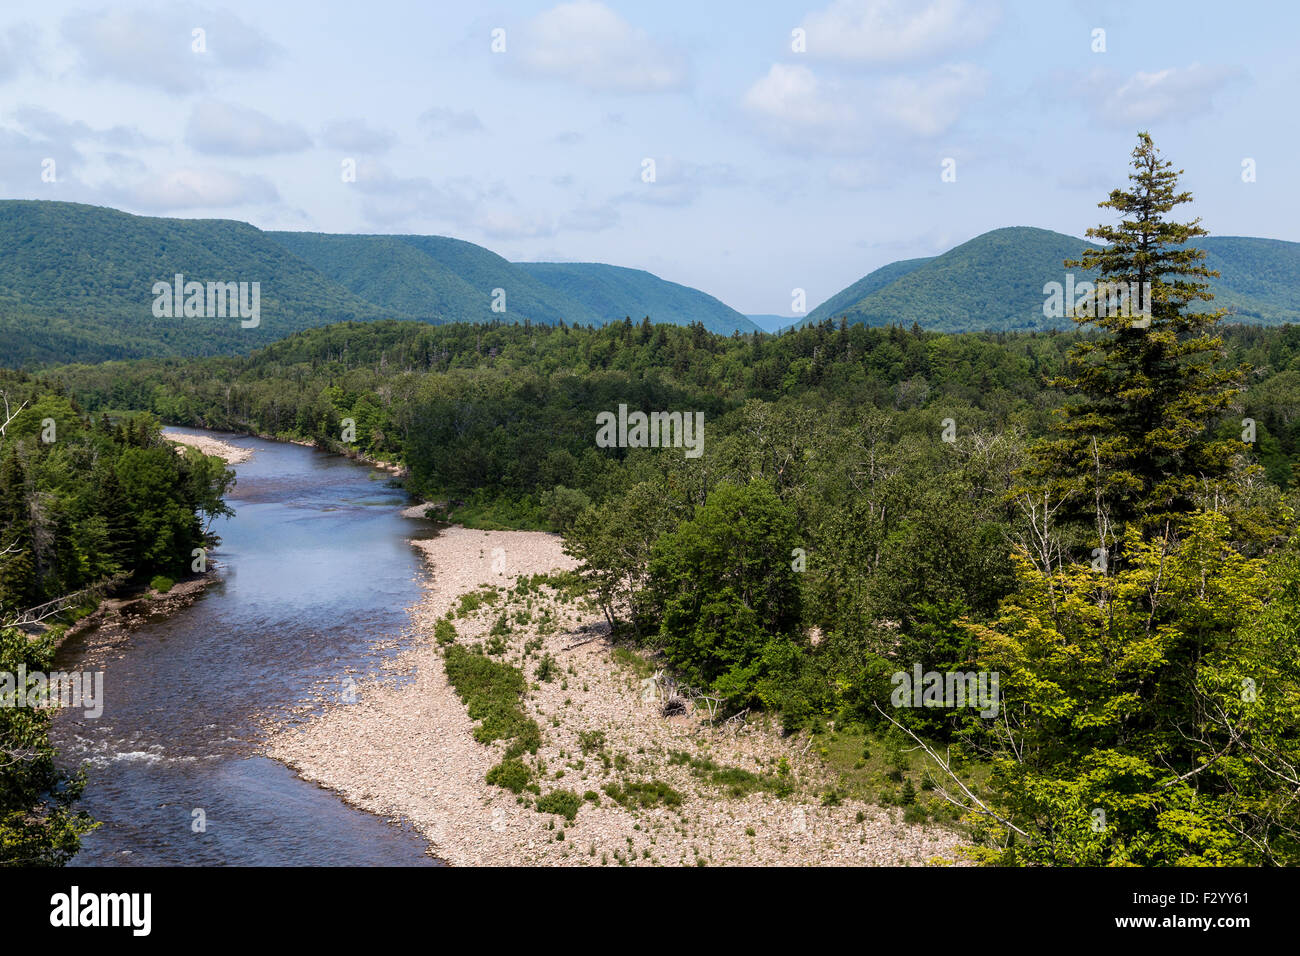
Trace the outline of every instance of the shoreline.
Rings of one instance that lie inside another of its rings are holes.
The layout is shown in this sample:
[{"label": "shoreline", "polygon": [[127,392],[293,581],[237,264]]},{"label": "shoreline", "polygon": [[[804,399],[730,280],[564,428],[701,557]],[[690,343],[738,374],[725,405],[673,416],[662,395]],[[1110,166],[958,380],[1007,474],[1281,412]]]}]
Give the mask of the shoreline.
[{"label": "shoreline", "polygon": [[205,454],[221,458],[229,465],[244,463],[253,457],[254,450],[237,447],[223,440],[214,437],[163,432],[163,437],[179,446],[193,447]]},{"label": "shoreline", "polygon": [[156,614],[169,614],[192,604],[212,580],[212,573],[218,567],[213,564],[208,572],[175,582],[172,588],[163,594],[147,586],[139,593],[125,597],[103,597],[91,612],[69,624],[53,643],[56,653],[70,639],[98,629],[132,628],[138,622],[134,619]]},{"label": "shoreline", "polygon": [[[259,432],[230,429],[220,429],[224,432],[262,440],[296,445],[321,451],[366,464],[386,472],[398,479],[409,476],[409,471],[404,465],[374,458],[341,444],[333,445],[300,438],[287,438]],[[164,437],[173,442],[198,448],[205,453],[221,457],[229,464],[238,464],[249,460],[255,453],[254,449],[241,448],[214,437],[164,433]],[[215,431],[204,426],[182,425],[164,425],[164,428],[189,428],[197,430]]]},{"label": "shoreline", "polygon": [[[423,597],[409,609],[411,624],[399,654],[358,686],[356,704],[326,703],[316,717],[269,726],[265,753],[353,805],[386,819],[408,821],[430,842],[432,853],[451,865],[960,865],[961,834],[935,824],[904,824],[901,812],[849,798],[826,806],[820,798],[831,783],[820,758],[761,718],[737,729],[711,725],[701,714],[661,717],[659,703],[645,691],[654,668],[637,652],[612,645],[600,612],[547,586],[511,591],[523,577],[574,568],[558,537],[544,532],[471,530],[452,525],[432,539],[411,541],[424,554]],[[456,643],[468,650],[488,646],[489,658],[521,669],[527,680],[519,709],[541,729],[537,756],[524,755],[541,796],[563,789],[583,798],[574,818],[537,810],[533,793],[489,785],[485,778],[506,752],[505,742],[481,743],[459,694],[449,681],[434,626],[469,593],[484,598],[482,606],[455,617]],[[712,776],[719,771],[755,784],[731,793]],[[538,669],[547,657],[554,661],[548,679]],[[777,795],[771,783],[779,778],[790,792]],[[644,797],[655,790],[669,799]]]}]

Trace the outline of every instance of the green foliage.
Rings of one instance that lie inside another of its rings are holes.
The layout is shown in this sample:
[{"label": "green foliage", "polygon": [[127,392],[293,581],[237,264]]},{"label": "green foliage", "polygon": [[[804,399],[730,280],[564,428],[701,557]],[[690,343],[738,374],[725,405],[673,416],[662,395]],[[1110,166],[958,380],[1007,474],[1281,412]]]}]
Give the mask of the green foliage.
[{"label": "green foliage", "polygon": [[518,758],[507,758],[490,768],[486,776],[486,781],[489,785],[500,786],[513,792],[519,793],[528,788],[533,776],[531,769]]},{"label": "green foliage", "polygon": [[632,781],[621,784],[613,783],[607,784],[602,788],[607,795],[618,804],[629,810],[637,808],[648,809],[661,805],[672,807],[680,806],[683,799],[681,794],[666,783],[656,780],[649,781]]},{"label": "green foliage", "polygon": [[452,621],[446,618],[441,618],[435,623],[434,634],[435,640],[440,645],[445,645],[453,643],[457,640],[457,634],[456,629]]},{"label": "green foliage", "polygon": [[0,553],[0,621],[5,615],[117,577],[136,585],[160,576],[174,580],[189,573],[193,550],[210,544],[205,529],[214,517],[230,512],[222,498],[235,476],[222,462],[189,448],[179,454],[150,416],[138,415],[115,422],[103,415],[93,421],[60,392],[21,376],[0,373],[0,394],[17,413],[0,436]]},{"label": "green foliage", "polygon": [[577,814],[583,803],[583,798],[571,790],[559,789],[548,793],[537,800],[536,807],[538,812],[555,814],[565,817],[570,823],[576,818]]},{"label": "green foliage", "polygon": [[[77,853],[82,835],[98,825],[84,812],[74,808],[84,785],[84,774],[66,774],[56,767],[54,748],[49,744],[48,733],[53,711],[46,707],[36,707],[0,706],[0,866],[62,866]],[[16,628],[0,628],[0,673],[13,676],[23,667],[27,673],[48,671],[53,658],[50,642],[33,640]]]},{"label": "green foliage", "polygon": [[528,686],[524,675],[515,667],[467,649],[459,644],[450,644],[445,649],[444,664],[449,681],[465,704],[470,718],[481,722],[474,732],[475,739],[487,744],[499,739],[509,741],[507,757],[516,757],[524,752],[535,753],[541,741],[540,728],[519,706],[521,697]]},{"label": "green foliage", "polygon": [[170,591],[175,584],[174,580],[168,577],[161,575],[157,575],[150,582],[150,587],[154,590],[160,593],[166,593]]},{"label": "green foliage", "polygon": [[799,594],[789,557],[796,535],[793,513],[766,484],[757,481],[744,486],[719,484],[695,515],[656,543],[649,566],[650,588],[660,612],[660,636],[667,660],[691,682],[714,689],[742,704],[753,696],[768,645],[790,644],[798,639]]},{"label": "green foliage", "polygon": [[1295,653],[1294,626],[1300,618],[1300,567],[1294,547],[1270,561],[1243,558],[1227,541],[1227,517],[1205,512],[1189,518],[1187,535],[1176,544],[1137,543],[1124,570],[1108,575],[1079,564],[1047,577],[1022,561],[1019,588],[992,625],[971,625],[981,642],[984,665],[1000,673],[1010,740],[1000,748],[992,779],[995,804],[1006,820],[1026,834],[1003,862],[1097,865],[1293,865],[1300,861],[1300,815],[1282,792],[1300,753],[1294,730],[1300,717],[1300,660]]}]

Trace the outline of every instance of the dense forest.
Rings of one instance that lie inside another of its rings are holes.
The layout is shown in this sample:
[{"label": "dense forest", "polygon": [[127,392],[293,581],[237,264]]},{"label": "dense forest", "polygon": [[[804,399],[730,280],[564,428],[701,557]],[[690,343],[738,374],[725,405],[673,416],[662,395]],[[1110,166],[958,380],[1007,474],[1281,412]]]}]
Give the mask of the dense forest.
[{"label": "dense forest", "polygon": [[[963,809],[984,862],[1010,864],[1293,864],[1300,861],[1300,649],[1300,542],[1294,530],[1300,488],[1300,328],[1232,326],[1208,306],[1216,278],[1196,244],[1205,231],[1171,214],[1191,197],[1177,190],[1177,175],[1144,135],[1134,151],[1132,185],[1106,200],[1121,224],[1096,228],[1068,266],[1113,281],[1153,283],[1155,303],[1147,324],[1122,315],[1080,318],[1077,332],[948,334],[827,320],[783,335],[713,335],[701,326],[429,325],[384,321],[307,330],[246,357],[65,366],[40,377],[92,413],[143,410],[167,421],[295,438],[406,465],[410,490],[438,503],[444,517],[479,526],[557,529],[618,637],[658,652],[680,678],[726,699],[726,709],[765,708],[792,731],[855,724],[905,736],[932,757],[933,787]],[[971,709],[899,707],[894,678],[912,672],[997,674],[1001,685],[996,720]],[[703,413],[703,455],[672,447],[600,447],[596,422],[618,411]]]},{"label": "dense forest", "polygon": [[[150,583],[166,591],[172,579],[190,574],[196,550],[208,547],[211,519],[229,512],[222,498],[234,478],[222,461],[186,447],[181,454],[161,436],[160,424],[149,414],[118,418],[88,415],[66,392],[18,373],[0,373],[0,636],[0,674],[48,673],[57,641],[72,620],[89,612],[103,594],[128,591]],[[58,770],[48,739],[50,708],[0,705],[0,865],[62,864],[77,852],[79,835],[94,824],[74,806],[84,779]]]}]

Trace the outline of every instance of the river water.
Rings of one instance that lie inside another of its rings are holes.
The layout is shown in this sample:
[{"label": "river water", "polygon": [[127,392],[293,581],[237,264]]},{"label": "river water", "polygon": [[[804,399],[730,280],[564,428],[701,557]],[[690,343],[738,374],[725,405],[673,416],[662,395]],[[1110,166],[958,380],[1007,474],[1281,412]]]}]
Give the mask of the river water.
[{"label": "river water", "polygon": [[85,837],[74,865],[437,865],[419,834],[353,808],[335,795],[297,777],[288,767],[259,754],[264,718],[292,715],[321,698],[347,699],[349,675],[375,670],[389,651],[374,649],[375,639],[397,638],[408,624],[405,609],[419,598],[420,558],[408,539],[426,532],[422,522],[399,515],[407,497],[377,469],[305,447],[217,433],[230,443],[256,451],[249,461],[235,466],[239,482],[227,499],[237,514],[213,525],[222,543],[210,553],[215,578],[191,605],[167,615],[150,615],[125,628],[102,628],[66,641],[58,653],[57,670],[103,670],[105,706],[98,719],[70,709],[57,715],[52,736],[66,766],[88,764],[89,781],[80,805],[103,825]]}]

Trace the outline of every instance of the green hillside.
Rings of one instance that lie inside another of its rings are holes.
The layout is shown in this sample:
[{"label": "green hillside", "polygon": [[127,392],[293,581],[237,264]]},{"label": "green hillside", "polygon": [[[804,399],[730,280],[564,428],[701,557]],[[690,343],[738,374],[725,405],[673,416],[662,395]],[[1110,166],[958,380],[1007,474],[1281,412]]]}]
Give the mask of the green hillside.
[{"label": "green hillside", "polygon": [[1215,304],[1232,310],[1240,321],[1270,325],[1300,322],[1300,243],[1258,238],[1211,236],[1198,241],[1198,246],[1207,252],[1206,264],[1220,273],[1221,278],[1214,280]]},{"label": "green hillside", "polygon": [[[52,358],[88,360],[149,355],[212,354],[249,351],[296,331],[336,321],[377,319],[392,314],[331,281],[252,225],[228,220],[182,220],[134,216],[108,208],[48,201],[0,201],[0,355],[6,365]],[[260,282],[260,326],[244,329],[237,318],[156,318],[153,312],[155,282],[171,282],[177,273],[197,282]]]},{"label": "green hillside", "polygon": [[819,305],[808,314],[801,324],[815,324],[825,319],[838,317],[867,296],[931,261],[933,256],[892,262],[875,270]]},{"label": "green hillside", "polygon": [[[526,318],[536,323],[554,325],[560,322],[589,324],[602,322],[600,317],[569,297],[537,279],[527,271],[485,248],[466,241],[446,237],[405,235],[397,238],[423,253],[431,260],[460,277],[474,291],[461,313],[453,316],[457,321],[486,321],[497,320],[521,322]],[[506,313],[502,314],[491,311],[493,289],[505,290]]]},{"label": "green hillside", "polygon": [[[629,317],[664,324],[700,323],[714,333],[754,332],[758,325],[712,296],[639,270],[598,263],[515,263],[471,242],[436,236],[266,232],[239,221],[146,218],[103,207],[51,201],[0,201],[0,366],[164,356],[245,353],[300,330],[341,321],[413,319],[436,324],[451,321],[599,325]],[[985,233],[938,256],[899,261],[877,269],[816,307],[800,325],[845,317],[852,323],[911,326],[946,332],[1035,330],[1070,327],[1070,319],[1043,316],[1044,283],[1065,280],[1064,259],[1077,257],[1087,241],[1047,230],[1016,226]],[[1240,237],[1208,237],[1197,242],[1221,277],[1213,282],[1216,302],[1249,324],[1300,323],[1300,243]],[[238,318],[155,317],[153,284],[172,281],[177,273],[198,282],[258,282],[261,294],[259,327],[243,329]],[[491,311],[496,289],[505,291],[505,312]]]},{"label": "green hillside", "polygon": [[631,318],[636,321],[647,315],[655,322],[682,325],[701,321],[709,331],[721,334],[754,332],[758,327],[745,316],[713,297],[696,289],[664,280],[646,271],[598,263],[524,262],[516,265],[558,292],[578,302],[605,322]]},{"label": "green hillside", "polygon": [[[753,331],[749,321],[710,296],[639,271],[609,266],[546,266],[513,263],[474,243],[438,236],[339,235],[299,232],[266,232],[238,221],[173,219],[137,216],[104,207],[50,201],[0,201],[0,366],[172,356],[244,353],[302,329],[338,322],[396,318],[438,323],[447,321],[600,324],[628,315],[650,315],[653,322],[688,324],[697,320],[716,332]],[[172,281],[178,272],[188,281],[260,283],[260,326],[242,329],[238,318],[155,317],[153,284]],[[491,311],[496,289],[504,290],[505,312]]]},{"label": "green hillside", "polygon": [[[1044,284],[1065,281],[1065,259],[1075,259],[1089,241],[1033,227],[1009,227],[988,232],[933,258],[905,260],[877,269],[811,311],[803,325],[842,317],[869,325],[916,324],[931,330],[951,332],[982,330],[1015,331],[1071,327],[1069,318],[1052,319],[1043,315]],[[1207,252],[1207,265],[1222,274],[1212,282],[1216,305],[1231,309],[1240,322],[1271,325],[1300,321],[1300,243],[1242,237],[1206,237],[1195,244]],[[1080,281],[1086,276],[1073,270]]]},{"label": "green hillside", "polygon": [[366,301],[406,316],[432,321],[464,313],[470,303],[480,298],[475,290],[463,279],[395,236],[270,231],[265,234],[322,274]]},{"label": "green hillside", "polygon": [[[927,329],[952,332],[980,330],[1026,330],[1070,327],[1070,319],[1053,320],[1043,317],[1044,283],[1065,281],[1064,259],[1077,257],[1087,245],[1084,240],[1032,227],[1009,227],[988,232],[929,260],[908,260],[911,268],[847,306],[824,313],[820,305],[806,321],[844,316],[851,322],[871,325],[918,324]],[[859,281],[866,284],[876,272]]]}]

